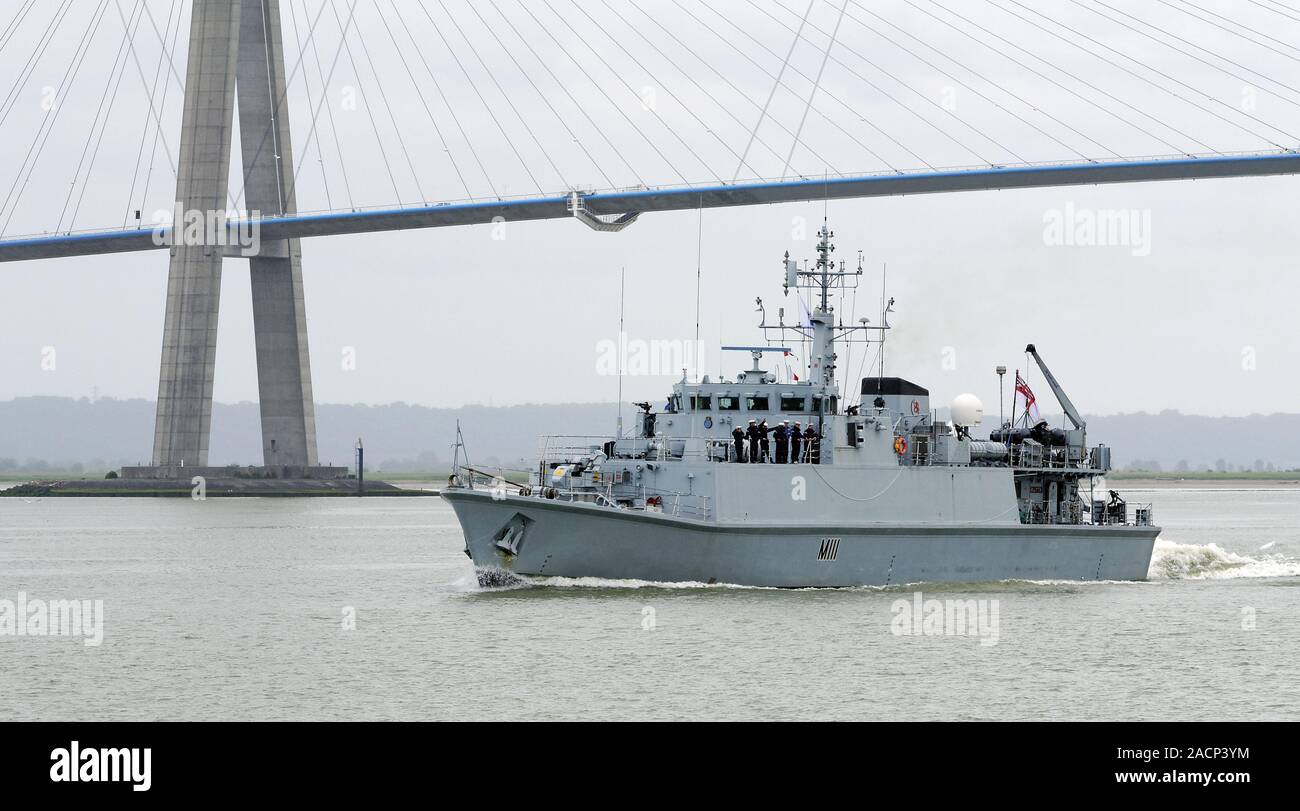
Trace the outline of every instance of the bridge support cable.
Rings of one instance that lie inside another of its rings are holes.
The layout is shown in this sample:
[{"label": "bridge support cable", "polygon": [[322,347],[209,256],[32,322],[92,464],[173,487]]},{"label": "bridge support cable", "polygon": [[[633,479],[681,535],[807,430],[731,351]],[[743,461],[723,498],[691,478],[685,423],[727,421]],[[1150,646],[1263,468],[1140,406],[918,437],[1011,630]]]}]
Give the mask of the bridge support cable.
[{"label": "bridge support cable", "polygon": [[[320,169],[323,188],[328,208],[333,209],[332,195],[330,189],[329,174],[327,170],[323,155],[322,139],[315,139],[315,145],[318,165]],[[295,45],[299,54],[299,61],[305,60],[306,54],[301,37],[296,11],[291,0],[284,0],[290,11],[290,21],[293,31]],[[313,111],[316,107],[310,77],[310,67],[302,73],[303,88],[306,95],[308,109]],[[306,162],[310,153],[311,144],[307,144],[302,151],[300,162]],[[294,167],[295,182],[298,176],[300,167]],[[327,95],[329,91],[327,87],[322,87],[322,94]],[[331,126],[333,124],[332,111],[330,117]]]},{"label": "bridge support cable", "polygon": [[[1106,3],[1096,0],[1096,5],[1109,10],[1118,16],[1126,18],[1160,33],[1165,36],[1203,52],[1215,58],[1294,93],[1300,94],[1300,89],[1282,82],[1272,77],[1259,72],[1241,63],[1154,24],[1127,13]],[[1250,79],[1158,38],[1145,31],[1116,19],[1112,21],[1145,38],[1224,73],[1249,85],[1255,85],[1255,81]],[[1259,88],[1278,99],[1294,106],[1300,106],[1300,103],[1269,88]],[[1096,13],[1093,9],[1071,0],[1077,6]]]},{"label": "bridge support cable", "polygon": [[[357,90],[360,95],[388,177],[398,204],[402,205],[402,196],[395,178],[389,158],[373,112],[372,107],[347,36],[354,26],[356,6],[361,0],[354,0],[350,7],[346,25],[340,16],[333,0],[326,1],[339,30],[341,49],[346,55],[353,72],[353,76],[357,83]],[[313,132],[317,121],[313,120]]]},{"label": "bridge support cable", "polygon": [[22,4],[19,8],[15,15],[0,33],[0,55],[3,51],[12,40],[17,31],[34,5],[36,0],[23,0]]},{"label": "bridge support cable", "polygon": [[[400,126],[397,121],[395,116],[385,88],[386,82],[380,77],[376,68],[364,34],[361,29],[361,20],[356,20],[354,24],[357,35],[357,40],[370,71],[375,80],[375,86],[378,91],[398,143],[415,185],[418,198],[427,205],[428,197],[423,190],[417,173]],[[382,9],[377,3],[374,7],[377,13],[382,15]]]},{"label": "bridge support cable", "polygon": [[[89,161],[77,200],[68,223],[68,231],[73,229],[92,176],[97,159],[127,67],[125,55],[128,47],[133,47],[135,36],[143,19],[141,8],[145,0],[138,0],[132,8],[131,18],[123,17],[120,0],[113,1],[123,26],[123,36],[114,59],[113,65],[108,74],[107,84],[98,104],[87,141],[78,163],[56,230],[63,231],[63,217],[70,203],[89,150]],[[103,125],[99,124],[103,112]],[[89,146],[94,142],[93,151]]]},{"label": "bridge support cable", "polygon": [[746,147],[732,179],[733,184],[739,177],[740,171],[744,167],[746,158],[754,140],[766,116],[777,90],[782,84],[782,79],[801,38],[802,29],[805,26],[815,4],[815,0],[809,0],[808,5],[800,19],[799,27],[782,62],[781,67],[776,76],[766,101],[761,109],[759,117],[751,131],[750,142]]},{"label": "bridge support cable", "polygon": [[[834,61],[854,76],[923,124],[930,128],[982,163],[990,165],[995,164],[973,147],[937,125],[839,58],[830,55],[832,46],[837,44],[837,32],[828,32],[810,22],[810,27],[828,38],[824,56]],[[939,110],[957,118],[951,111],[944,111],[941,105],[900,80],[891,73],[881,68],[846,45],[841,45],[844,49],[856,55],[872,67]],[[995,141],[976,129],[977,134],[990,141],[1019,162],[1025,162],[1024,158],[1009,148]],[[782,22],[752,0],[748,0],[752,6],[790,31],[789,25]],[[848,2],[835,9],[839,14],[838,20],[842,21],[846,15]],[[819,75],[813,85],[817,89],[821,84]],[[778,2],[778,6],[788,11],[784,5]],[[805,36],[805,40],[812,44],[811,40]]]},{"label": "bridge support cable", "polygon": [[[846,114],[866,125],[886,139],[919,163],[930,169],[936,168],[931,162],[907,146],[872,120],[863,116],[860,110],[850,103],[828,89],[823,88],[822,94],[833,100],[845,109]],[[749,33],[737,25],[725,15],[703,3],[703,5],[751,41],[757,44],[761,49],[774,56],[776,55],[773,51]],[[815,85],[817,80],[792,65],[789,67],[793,73],[811,85]],[[797,98],[802,99],[804,94],[790,88]],[[838,126],[834,120],[822,113],[822,117]],[[895,99],[891,99],[906,110],[908,109]],[[872,154],[883,161],[878,154],[873,151]],[[976,153],[976,159],[985,162]],[[879,91],[880,87],[872,85]],[[940,129],[941,134],[948,135]],[[859,140],[858,144],[865,146]],[[885,165],[891,165],[887,161]]]},{"label": "bridge support cable", "polygon": [[[1254,136],[1277,148],[1286,148],[1271,137],[1260,133],[1243,124],[1218,113],[1141,74],[1129,69],[1121,64],[1081,45],[1024,16],[1005,8],[992,0],[985,0],[991,5],[1080,50],[1109,64],[1227,124]],[[1008,0],[1012,4],[1068,31],[1076,37],[1085,40],[1140,66],[1187,89],[1197,95],[1281,133],[1294,141],[1300,141],[1300,136],[1294,136],[1243,110],[1228,104],[1222,100],[1112,47],[1066,24],[1014,0]]]},{"label": "bridge support cable", "polygon": [[[1187,149],[1126,118],[1093,100],[979,37],[909,0],[902,0],[909,6],[981,46],[1079,99],[1100,112],[1150,137],[1165,147],[1184,154],[1191,154]],[[1050,61],[980,26],[969,19],[934,1],[930,0],[933,5],[991,37],[1023,53],[1027,56],[1131,111],[1173,132],[1206,151],[1215,152],[1213,147],[1174,127],[1147,112],[1071,72],[1057,66]]]},{"label": "bridge support cable", "polygon": [[[430,107],[427,99],[407,60],[405,52],[398,41],[381,7],[376,4],[376,12],[402,65],[439,140],[443,151],[467,196],[471,200],[474,196],[457,161],[453,157],[449,144]],[[394,15],[400,23],[402,17],[395,4],[390,0]],[[408,37],[411,33],[408,26],[398,26],[407,29]]]},{"label": "bridge support cable", "polygon": [[1232,19],[1185,0],[1181,0],[1182,6],[1176,6],[1166,0],[1156,0],[1161,4],[1213,26],[1218,29],[1243,39],[1250,43],[1267,49],[1294,61],[1300,61],[1300,57],[1277,49],[1267,44],[1226,26],[1195,14],[1182,7],[1186,6],[1242,29],[1264,40],[1268,40],[1282,46],[1296,51],[1300,51],[1295,45],[1279,39]]},{"label": "bridge support cable", "polygon": [[[272,94],[270,105],[273,112],[270,121],[261,130],[257,145],[249,155],[249,164],[256,164],[260,160],[268,141],[272,141],[272,154],[275,154],[276,124],[275,115],[288,109],[287,105],[288,89],[306,60],[305,51],[300,51],[292,69],[288,70],[283,80],[284,90],[278,94]],[[346,45],[346,36],[351,27],[357,5],[361,0],[353,0],[348,7],[348,16],[346,25],[339,17],[332,0],[328,0],[328,7],[334,12],[334,16],[340,28],[340,43],[334,55],[334,65],[336,65]],[[314,41],[320,21],[327,6],[323,3],[307,32],[306,41]],[[310,147],[312,137],[314,137],[319,116],[319,107],[313,116],[311,129],[308,140],[304,142],[304,156]],[[248,179],[247,175],[241,171],[241,186],[235,200],[243,200]],[[304,161],[300,161],[295,165],[290,167],[294,184]],[[232,203],[232,209],[239,210],[240,206],[236,203]],[[322,94],[321,100],[322,106],[328,94]],[[244,137],[251,137],[241,132],[241,143]],[[329,79],[334,75],[332,66]]]},{"label": "bridge support cable", "polygon": [[0,215],[9,212],[0,228],[0,239],[5,235],[33,174],[50,136],[58,122],[61,112],[67,105],[62,102],[70,93],[91,46],[91,42],[107,11],[107,0],[99,1],[70,63],[57,87],[57,93],[62,95],[47,109],[37,133],[26,154],[8,194],[0,208]]},{"label": "bridge support cable", "polygon": [[821,86],[826,66],[831,56],[831,51],[835,46],[839,31],[843,21],[848,4],[848,0],[842,0],[834,30],[830,36],[824,51],[817,76],[809,93],[807,101],[803,109],[800,120],[781,174],[786,176],[805,125],[814,100]]},{"label": "bridge support cable", "polygon": [[[320,104],[313,106],[312,126],[308,136],[307,144],[316,139],[314,132],[318,122],[320,109],[324,107],[329,125],[349,207],[355,210],[355,202],[352,194],[351,183],[332,106],[324,103],[330,92],[330,83],[337,60],[331,65],[331,72],[328,78],[324,71],[316,39],[309,35],[306,42],[299,45],[300,59],[305,59],[306,55],[304,49],[309,44],[311,49],[313,61],[322,90]],[[290,0],[290,6],[296,33],[299,28],[296,9]],[[303,20],[310,19],[304,6]]]},{"label": "bridge support cable", "polygon": [[510,136],[508,131],[497,117],[493,107],[488,102],[464,64],[459,55],[429,11],[424,0],[419,0],[420,9],[429,21],[447,52],[456,64],[461,74],[482,105],[485,111],[491,119],[496,131],[500,134],[534,186],[541,192],[542,186]]},{"label": "bridge support cable", "polygon": [[[488,3],[520,42],[529,52],[541,67],[552,79],[570,102],[578,111],[593,131],[599,135],[605,144],[642,187],[647,185],[643,179],[605,132],[597,125],[588,112],[574,97],[567,84],[558,77],[549,65],[547,60],[542,58],[532,44],[529,38],[523,35],[515,24],[501,9],[495,0],[487,0]],[[605,176],[610,186],[619,185]],[[582,145],[581,141],[574,135],[575,141]],[[602,175],[607,174],[596,165]],[[594,165],[596,160],[592,159]]]},{"label": "bridge support cable", "polygon": [[[424,55],[423,50],[415,39],[410,26],[403,26],[414,50],[429,76],[431,81],[450,117],[470,152],[484,178],[492,197],[499,199],[500,195],[478,152],[475,148],[473,140],[469,138],[459,116],[457,116],[441,83]],[[472,201],[475,197],[466,184],[467,193]],[[459,174],[459,165],[452,156],[452,160]]]},{"label": "bridge support cable", "polygon": [[[476,47],[454,15],[444,5],[444,12],[449,20],[476,60],[521,125],[523,130],[530,138],[558,178],[563,186],[567,187],[571,186],[549,152],[520,112],[511,97],[502,86],[495,73],[483,57],[481,49]],[[539,192],[543,189],[539,183]],[[482,20],[481,14],[478,19]]]},{"label": "bridge support cable", "polygon": [[[584,45],[623,87],[632,98],[641,98],[622,73],[609,63],[601,53],[591,46],[588,37],[582,36],[566,18],[552,6],[550,0],[540,0],[571,33],[580,38]],[[702,158],[697,150],[688,142],[659,113],[654,106],[642,103],[643,107],[696,161],[705,171],[720,183],[724,182],[720,174]],[[575,1],[573,5],[587,20],[618,48],[622,49],[621,45],[607,30],[603,28]],[[657,145],[650,141],[655,150],[667,163],[667,159]],[[695,117],[686,106],[682,104],[687,113]],[[671,90],[665,86],[665,90],[672,96]],[[624,48],[623,53],[631,57]],[[633,57],[633,62],[639,65]]]},{"label": "bridge support cable", "polygon": [[[718,27],[705,22],[679,0],[671,0],[675,5],[703,29],[710,32],[739,55],[797,98],[802,98],[802,93],[786,81],[781,74],[775,74],[768,70],[721,32]],[[896,172],[902,171],[896,164],[883,156],[847,129],[836,119],[814,106],[814,110],[829,125],[847,137],[866,153],[877,160],[882,165]],[[701,4],[720,19],[776,58],[780,57],[731,21],[705,4]],[[861,119],[860,114],[835,94],[828,91],[824,94],[840,104],[855,118]],[[864,121],[867,125],[901,147],[895,140],[870,121]],[[903,147],[905,151],[923,165],[933,169],[924,159]],[[807,82],[812,80],[796,70]]]},{"label": "bridge support cable", "polygon": [[[149,100],[150,118],[146,120],[146,125],[143,135],[146,136],[151,122],[154,128],[154,137],[149,153],[149,164],[141,190],[140,204],[133,211],[139,211],[142,219],[158,154],[158,146],[161,140],[167,160],[167,166],[171,173],[173,182],[178,178],[178,161],[172,158],[161,121],[166,109],[171,83],[164,81],[162,91],[157,110],[154,109],[152,93]],[[179,35],[184,24],[183,8],[178,8],[176,15],[176,26],[169,46],[164,36],[159,35],[161,50],[159,58],[159,65],[165,59],[169,65],[173,65]],[[152,23],[152,15],[146,2],[145,9]],[[132,210],[130,206],[132,198],[128,197],[128,217]],[[135,192],[132,184],[132,197]]]},{"label": "bridge support cable", "polygon": [[[1084,160],[1089,160],[1090,156],[997,101],[967,82],[909,48],[857,16],[850,10],[847,14],[848,19],[877,37],[968,90],[992,106]],[[1045,110],[1039,105],[1028,101],[1003,85],[972,69],[948,54],[911,35],[861,3],[851,2],[850,4],[910,38],[1024,106],[1032,113],[1037,113],[1114,157],[1121,158],[1121,154]],[[1010,149],[951,110],[939,106],[944,112],[1003,151],[1013,154]],[[870,61],[863,53],[846,45],[844,49],[883,72],[883,68]],[[927,101],[934,103],[932,99],[921,94]],[[786,7],[777,0],[777,4]]]},{"label": "bridge support cable", "polygon": [[0,126],[7,120],[9,113],[13,110],[19,96],[21,88],[25,86],[66,17],[71,7],[71,0],[62,0],[51,21],[38,39],[22,68],[18,71],[13,84],[0,105]]},{"label": "bridge support cable", "polygon": [[[636,0],[628,0],[631,6],[703,66],[744,100],[760,112],[759,124],[769,121],[791,137],[795,135],[794,131],[783,123],[779,118],[767,119],[765,107],[754,99],[728,76],[708,61],[703,56],[674,34],[657,18],[638,5]],[[801,141],[800,145],[817,160],[817,165],[822,166],[834,174],[840,173],[833,163],[805,141]],[[764,147],[776,159],[781,159],[781,154],[763,139],[757,136],[757,124],[751,131],[752,142]],[[738,116],[727,111],[737,125],[749,128]],[[741,164],[731,182],[737,181]],[[742,155],[747,156],[751,143]],[[646,37],[648,43],[653,42]]]},{"label": "bridge support cable", "polygon": [[[624,109],[610,96],[608,92],[573,55],[556,36],[528,7],[523,0],[517,0],[519,6],[549,38],[560,52],[566,56],[578,70],[598,91],[622,118],[657,155],[679,180],[686,184],[690,182],[676,165],[667,157],[656,143],[629,117]],[[559,16],[552,7],[543,0],[543,3],[553,15]],[[581,36],[569,26],[569,30],[576,36]]]},{"label": "bridge support cable", "polygon": [[[468,7],[477,18],[485,30],[489,33],[500,50],[509,58],[516,69],[559,123],[605,181],[609,186],[614,183],[592,155],[590,151],[538,86],[532,77],[519,61],[512,49],[503,42],[494,25],[490,24],[474,4],[470,3]],[[519,116],[526,129],[531,130],[526,122]],[[555,172],[560,175],[560,171],[551,160]],[[566,187],[570,184],[560,176]],[[533,139],[537,141],[535,134]],[[538,143],[540,149],[542,144]]]},{"label": "bridge support cable", "polygon": [[[590,149],[585,145],[568,123],[551,102],[542,91],[542,88],[537,86],[537,82],[533,80],[532,74],[528,73],[515,55],[515,51],[504,43],[497,31],[497,27],[493,23],[487,22],[487,18],[483,16],[477,6],[471,3],[468,8],[478,19],[485,31],[489,32],[500,51],[510,58],[511,63],[528,84],[528,86],[533,88],[533,91],[555,118],[556,123],[563,127],[565,131],[581,151],[586,158],[595,169],[595,172],[601,176],[608,185],[613,186],[614,182],[591,153]],[[551,160],[551,166],[555,169],[555,173],[560,174],[559,169]],[[563,185],[568,186],[569,184],[566,180]],[[529,128],[524,122],[525,129]],[[520,121],[523,122],[523,117],[520,117]],[[542,145],[538,143],[538,149]],[[547,156],[547,160],[550,160],[550,156]],[[533,139],[536,140],[536,134]]]},{"label": "bridge support cable", "polygon": [[[122,227],[126,228],[134,211],[141,211],[138,221],[143,219],[143,201],[138,209],[131,208],[135,195],[135,190],[140,178],[140,168],[143,161],[144,149],[152,122],[151,116],[146,116],[140,139],[134,164],[131,175],[131,185],[128,191],[124,213]],[[161,73],[162,63],[167,53],[164,41],[156,64],[152,83],[148,87],[148,97],[147,102],[150,110],[152,111]],[[181,0],[172,0],[164,32],[170,34],[171,26]],[[153,159],[151,155],[151,169]],[[147,183],[145,192],[147,196]]]},{"label": "bridge support cable", "polygon": [[[601,4],[622,23],[627,30],[634,34],[657,54],[735,124],[745,129],[745,124],[705,86],[698,81],[693,75],[653,42],[642,30],[606,0],[601,0]],[[729,152],[740,161],[740,166],[750,166],[746,161],[746,155],[737,151],[699,116],[692,112],[678,96],[669,90],[669,94]],[[749,147],[756,140],[779,159],[780,155],[769,145],[751,133]],[[630,55],[627,48],[620,45],[639,68],[651,75],[655,75],[654,71],[649,71]],[[759,176],[758,171],[750,167],[755,176]],[[641,9],[633,4],[633,8]]]},{"label": "bridge support cable", "polygon": [[1300,22],[1300,10],[1294,13],[1285,10],[1287,7],[1279,3],[1274,5],[1256,0],[1248,0],[1251,4],[1293,21]]},{"label": "bridge support cable", "polygon": [[[144,10],[166,59],[170,74],[180,90],[184,93],[184,83],[179,77],[174,60],[176,40],[184,21],[179,19],[171,46],[168,46],[164,33],[159,30],[150,10],[148,0],[143,5]],[[154,147],[155,152],[160,135],[173,181],[179,178],[179,146],[176,156],[173,155],[162,124],[163,107],[155,111],[151,102],[150,113],[157,128]],[[128,49],[143,89],[150,87],[150,82],[140,62],[138,50],[133,40],[128,42]],[[226,194],[231,210],[237,210],[236,197],[228,190]],[[167,212],[171,211],[175,201],[169,197],[167,203]],[[163,104],[165,104],[167,87],[164,86]],[[142,200],[139,210],[143,213],[144,201]],[[146,183],[144,194],[148,193],[148,183]],[[150,176],[153,169],[151,156]]]}]

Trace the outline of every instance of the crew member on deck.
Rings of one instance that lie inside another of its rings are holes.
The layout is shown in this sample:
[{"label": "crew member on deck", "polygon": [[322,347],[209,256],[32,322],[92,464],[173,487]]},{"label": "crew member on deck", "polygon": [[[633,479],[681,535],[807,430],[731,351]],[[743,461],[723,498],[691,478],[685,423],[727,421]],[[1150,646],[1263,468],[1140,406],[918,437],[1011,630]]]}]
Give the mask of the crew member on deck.
[{"label": "crew member on deck", "polygon": [[790,442],[790,459],[791,463],[800,463],[801,441],[802,431],[800,423],[796,421],[789,430]]},{"label": "crew member on deck", "polygon": [[805,461],[809,463],[815,464],[819,463],[819,439],[816,429],[810,424],[804,431],[804,451]]},{"label": "crew member on deck", "polygon": [[783,464],[787,463],[789,450],[788,421],[783,421],[775,427],[774,432],[776,446],[775,450],[776,454],[775,461],[779,464]]},{"label": "crew member on deck", "polygon": [[761,461],[768,464],[771,460],[768,434],[773,430],[768,425],[765,418],[758,424],[758,429],[760,433],[760,443]]},{"label": "crew member on deck", "polygon": [[745,430],[738,426],[732,432],[734,447],[734,462],[744,462]]},{"label": "crew member on deck", "polygon": [[757,463],[760,461],[760,432],[756,419],[750,419],[746,433],[749,443],[749,463]]}]

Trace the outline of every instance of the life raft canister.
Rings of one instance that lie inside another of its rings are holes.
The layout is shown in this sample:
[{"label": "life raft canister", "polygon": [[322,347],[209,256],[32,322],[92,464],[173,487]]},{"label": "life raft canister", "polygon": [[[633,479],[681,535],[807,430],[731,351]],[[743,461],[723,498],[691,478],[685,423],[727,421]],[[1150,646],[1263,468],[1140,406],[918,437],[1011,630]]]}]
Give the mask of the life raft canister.
[{"label": "life raft canister", "polygon": [[907,440],[901,436],[895,438],[894,449],[897,455],[901,456],[906,453],[908,445]]}]

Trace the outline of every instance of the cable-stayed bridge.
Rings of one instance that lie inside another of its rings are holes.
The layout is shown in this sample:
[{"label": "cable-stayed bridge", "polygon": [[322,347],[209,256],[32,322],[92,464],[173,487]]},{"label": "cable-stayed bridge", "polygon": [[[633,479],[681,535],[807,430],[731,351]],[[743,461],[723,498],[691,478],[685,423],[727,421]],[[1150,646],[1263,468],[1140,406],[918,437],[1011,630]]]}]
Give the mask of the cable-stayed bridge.
[{"label": "cable-stayed bridge", "polygon": [[[0,103],[0,132],[6,155],[0,180],[0,262],[165,248],[171,262],[153,463],[165,472],[206,465],[221,267],[226,254],[251,261],[265,462],[285,471],[317,465],[299,240],[309,237],[520,220],[571,219],[614,232],[651,212],[797,201],[997,189],[1300,173],[1300,4],[1276,1],[1153,0],[1139,4],[1070,0],[1055,3],[831,0],[374,0],[22,0],[0,22],[0,63],[14,79]],[[256,232],[255,251],[238,237]],[[242,170],[229,170],[237,146]]]}]

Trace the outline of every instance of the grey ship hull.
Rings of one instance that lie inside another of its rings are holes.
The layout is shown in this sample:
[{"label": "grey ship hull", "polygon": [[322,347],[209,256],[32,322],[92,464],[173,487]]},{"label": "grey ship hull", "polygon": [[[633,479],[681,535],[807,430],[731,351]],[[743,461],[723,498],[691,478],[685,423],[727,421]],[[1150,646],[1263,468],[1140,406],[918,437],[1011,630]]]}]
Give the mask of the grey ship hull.
[{"label": "grey ship hull", "polygon": [[[1008,580],[1145,580],[1159,527],[1069,525],[828,523],[824,525],[702,521],[596,505],[449,488],[441,494],[452,505],[464,530],[466,549],[485,584],[511,575],[717,583],[780,587],[838,587],[929,582],[966,582]],[[497,536],[510,524],[523,527],[513,554],[502,547]]]}]

